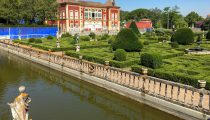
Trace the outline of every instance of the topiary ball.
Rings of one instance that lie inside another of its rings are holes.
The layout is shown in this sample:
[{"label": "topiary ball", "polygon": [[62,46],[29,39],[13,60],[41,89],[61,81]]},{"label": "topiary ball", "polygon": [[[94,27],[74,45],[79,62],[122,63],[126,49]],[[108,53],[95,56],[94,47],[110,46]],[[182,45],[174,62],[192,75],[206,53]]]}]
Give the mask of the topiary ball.
[{"label": "topiary ball", "polygon": [[162,63],[162,59],[161,55],[160,55],[156,53],[145,53],[141,55],[141,65],[152,68],[155,68],[153,69],[157,68],[161,67],[161,66],[163,62]]},{"label": "topiary ball", "polygon": [[114,54],[114,60],[121,61],[125,61],[127,56],[127,54],[125,50],[121,49],[117,49]]},{"label": "topiary ball", "polygon": [[112,45],[112,47],[114,50],[119,49],[124,49],[124,50],[129,52],[134,51],[140,51],[143,47],[142,43],[139,40],[138,36],[130,29],[122,29],[118,34],[115,40]]},{"label": "topiary ball", "polygon": [[188,45],[194,42],[194,34],[192,30],[188,28],[180,28],[182,29],[178,29],[176,33],[174,35],[174,42],[175,40],[178,44],[187,45]]}]

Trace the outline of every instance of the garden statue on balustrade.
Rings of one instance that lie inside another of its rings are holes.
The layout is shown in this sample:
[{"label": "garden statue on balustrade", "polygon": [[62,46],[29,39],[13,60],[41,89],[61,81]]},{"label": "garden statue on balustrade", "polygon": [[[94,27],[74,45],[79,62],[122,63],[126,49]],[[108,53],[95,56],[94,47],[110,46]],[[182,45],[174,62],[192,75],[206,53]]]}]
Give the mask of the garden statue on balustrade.
[{"label": "garden statue on balustrade", "polygon": [[29,120],[29,104],[31,101],[31,97],[30,99],[29,94],[25,93],[25,86],[20,86],[19,89],[20,95],[16,97],[14,101],[12,103],[8,103],[8,104],[10,107],[12,114],[13,120]]}]

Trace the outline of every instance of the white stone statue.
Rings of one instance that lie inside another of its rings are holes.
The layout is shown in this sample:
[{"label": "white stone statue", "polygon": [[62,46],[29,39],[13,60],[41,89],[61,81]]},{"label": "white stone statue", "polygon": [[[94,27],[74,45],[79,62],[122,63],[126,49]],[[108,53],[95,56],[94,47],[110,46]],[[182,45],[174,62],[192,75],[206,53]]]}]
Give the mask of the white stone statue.
[{"label": "white stone statue", "polygon": [[24,93],[25,89],[25,88],[26,87],[23,86],[19,87],[19,89],[20,95],[16,97],[14,101],[12,102],[14,103],[8,103],[9,107],[10,106],[12,114],[13,120],[29,120],[29,112],[28,114],[29,108],[29,104],[31,101],[31,99],[27,93]]},{"label": "white stone statue", "polygon": [[76,47],[76,52],[79,52],[80,50],[80,46],[78,44]]}]

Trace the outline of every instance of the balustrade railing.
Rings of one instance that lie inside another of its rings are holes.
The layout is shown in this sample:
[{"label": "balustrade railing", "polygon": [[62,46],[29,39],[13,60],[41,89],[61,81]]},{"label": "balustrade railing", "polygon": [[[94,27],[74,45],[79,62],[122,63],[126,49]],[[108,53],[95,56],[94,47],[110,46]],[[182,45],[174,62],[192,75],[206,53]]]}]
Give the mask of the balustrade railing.
[{"label": "balustrade railing", "polygon": [[49,50],[50,51],[44,51],[36,49],[34,49],[30,46],[28,47],[20,46],[19,44],[13,43],[6,41],[0,41],[0,45],[2,48],[6,48],[15,52],[17,52],[25,55],[28,56],[40,59],[47,61],[50,63],[54,63],[58,65],[61,65],[61,67],[65,67],[85,73],[96,77],[101,78],[114,83],[118,84],[143,93],[146,94],[166,100],[192,109],[210,114],[210,91],[203,89],[198,89],[191,86],[181,84],[161,79],[149,76],[146,74],[140,74],[122,70],[117,68],[111,67],[108,64],[104,65],[94,63],[82,60],[82,58],[78,59],[62,55],[57,55],[53,53]]}]

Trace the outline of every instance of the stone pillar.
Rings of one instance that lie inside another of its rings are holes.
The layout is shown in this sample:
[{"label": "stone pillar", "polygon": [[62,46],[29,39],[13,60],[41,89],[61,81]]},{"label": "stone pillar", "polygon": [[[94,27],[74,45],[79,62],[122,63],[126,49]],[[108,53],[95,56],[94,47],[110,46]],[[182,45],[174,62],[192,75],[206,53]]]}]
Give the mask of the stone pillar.
[{"label": "stone pillar", "polygon": [[48,62],[52,61],[50,59],[51,53],[51,49],[49,49],[48,52]]},{"label": "stone pillar", "polygon": [[80,72],[83,72],[82,67],[82,62],[83,56],[81,55],[79,56],[80,68]]},{"label": "stone pillar", "polygon": [[108,77],[108,73],[110,62],[109,61],[105,61],[105,68],[106,70],[105,79],[109,78]]},{"label": "stone pillar", "polygon": [[199,90],[200,97],[199,101],[199,105],[198,103],[199,107],[203,108],[203,102],[204,92],[206,85],[206,81],[204,80],[198,80]]},{"label": "stone pillar", "polygon": [[141,71],[143,75],[143,89],[142,87],[144,94],[146,92],[145,89],[145,83],[147,78],[148,70],[149,69],[144,68],[143,67]]}]

